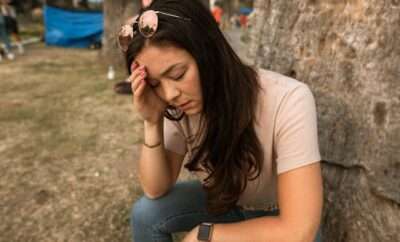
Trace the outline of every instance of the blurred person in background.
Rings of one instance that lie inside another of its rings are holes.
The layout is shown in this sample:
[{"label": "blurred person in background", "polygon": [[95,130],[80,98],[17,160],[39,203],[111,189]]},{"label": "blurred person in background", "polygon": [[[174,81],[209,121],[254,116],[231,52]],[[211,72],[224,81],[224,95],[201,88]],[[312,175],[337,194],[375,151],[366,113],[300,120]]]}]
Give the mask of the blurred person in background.
[{"label": "blurred person in background", "polygon": [[230,21],[232,28],[240,28],[240,22],[239,15],[236,13],[234,13],[230,19]]},{"label": "blurred person in background", "polygon": [[3,55],[9,59],[9,60],[13,60],[14,59],[14,55],[11,51],[11,45],[10,41],[6,28],[4,16],[3,16],[0,11],[0,40],[1,44],[0,53],[0,61],[2,61],[3,57]]},{"label": "blurred person in background", "polygon": [[214,17],[219,27],[221,27],[222,21],[222,17],[224,13],[224,12],[219,2],[216,2],[213,8],[212,9],[212,14]]},{"label": "blurred person in background", "polygon": [[242,28],[246,29],[247,27],[248,19],[246,15],[245,14],[241,14],[239,18],[240,18],[240,24]]},{"label": "blurred person in background", "polygon": [[0,10],[4,18],[6,29],[8,33],[12,35],[15,39],[19,54],[23,54],[24,53],[24,49],[23,45],[21,41],[21,38],[19,34],[19,31],[16,12],[15,8],[11,5],[10,4],[11,0],[0,0]]}]

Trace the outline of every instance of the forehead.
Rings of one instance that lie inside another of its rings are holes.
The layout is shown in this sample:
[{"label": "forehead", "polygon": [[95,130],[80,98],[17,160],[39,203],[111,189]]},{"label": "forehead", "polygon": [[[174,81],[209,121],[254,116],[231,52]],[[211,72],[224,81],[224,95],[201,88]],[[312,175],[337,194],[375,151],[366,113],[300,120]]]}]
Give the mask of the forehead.
[{"label": "forehead", "polygon": [[172,65],[179,62],[182,63],[188,63],[192,58],[190,54],[185,50],[171,45],[165,46],[146,45],[140,52],[135,59],[140,65],[144,65],[149,72],[155,75],[160,73],[167,68]]}]

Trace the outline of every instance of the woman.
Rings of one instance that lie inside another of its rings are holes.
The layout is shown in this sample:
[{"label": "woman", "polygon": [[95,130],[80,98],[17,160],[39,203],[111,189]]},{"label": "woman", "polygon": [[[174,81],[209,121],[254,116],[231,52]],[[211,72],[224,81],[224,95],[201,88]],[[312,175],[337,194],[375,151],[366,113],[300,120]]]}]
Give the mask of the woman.
[{"label": "woman", "polygon": [[[133,93],[134,105],[144,120],[144,140],[138,164],[139,181],[146,195],[134,204],[131,220],[134,242],[172,241],[171,233],[189,231],[183,241],[241,242],[278,241],[302,242],[321,241],[317,233],[319,226],[322,207],[322,184],[320,168],[320,156],[318,148],[315,105],[313,97],[307,86],[295,80],[271,71],[257,70],[242,63],[227,42],[210,12],[196,0],[156,0],[141,9],[139,16],[131,19],[122,28],[119,35],[119,43],[125,54],[130,73],[129,79]],[[182,164],[199,177],[199,181],[177,182]]]}]

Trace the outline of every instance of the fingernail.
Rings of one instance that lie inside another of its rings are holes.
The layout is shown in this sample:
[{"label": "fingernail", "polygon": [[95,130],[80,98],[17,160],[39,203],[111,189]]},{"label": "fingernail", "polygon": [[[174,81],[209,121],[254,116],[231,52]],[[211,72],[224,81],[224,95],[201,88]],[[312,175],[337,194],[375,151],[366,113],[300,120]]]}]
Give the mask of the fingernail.
[{"label": "fingernail", "polygon": [[138,67],[138,63],[135,61],[131,66],[131,71],[135,71],[133,70],[136,69]]}]

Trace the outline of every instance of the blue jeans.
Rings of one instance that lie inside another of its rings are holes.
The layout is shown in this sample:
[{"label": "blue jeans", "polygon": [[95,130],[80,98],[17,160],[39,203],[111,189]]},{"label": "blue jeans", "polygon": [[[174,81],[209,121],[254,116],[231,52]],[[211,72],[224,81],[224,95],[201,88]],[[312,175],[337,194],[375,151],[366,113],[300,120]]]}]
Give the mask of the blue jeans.
[{"label": "blue jeans", "polygon": [[6,30],[6,27],[3,16],[0,16],[1,20],[0,18],[0,42],[3,42],[4,46],[5,44],[6,52],[7,52],[11,50],[11,43],[8,34]]},{"label": "blue jeans", "polygon": [[[138,242],[172,242],[172,233],[189,231],[202,222],[223,223],[230,223],[237,222],[253,218],[267,216],[275,216],[279,215],[279,210],[271,211],[265,211],[261,210],[251,211],[244,210],[238,207],[235,208],[222,215],[216,216],[209,214],[206,210],[206,195],[199,181],[178,182],[169,193],[159,199],[153,200],[143,197],[136,202],[133,207],[131,217],[131,224],[133,232],[133,241]],[[321,242],[320,230],[314,242]]]}]

